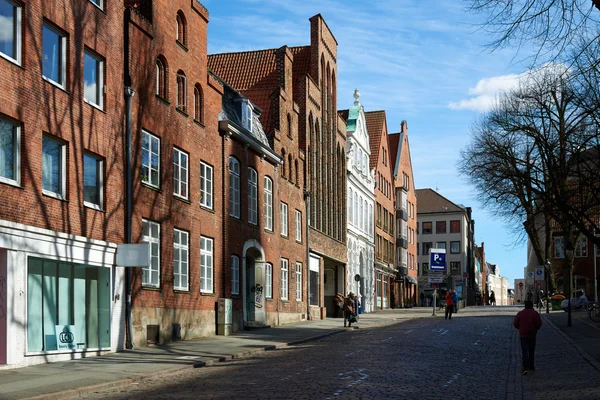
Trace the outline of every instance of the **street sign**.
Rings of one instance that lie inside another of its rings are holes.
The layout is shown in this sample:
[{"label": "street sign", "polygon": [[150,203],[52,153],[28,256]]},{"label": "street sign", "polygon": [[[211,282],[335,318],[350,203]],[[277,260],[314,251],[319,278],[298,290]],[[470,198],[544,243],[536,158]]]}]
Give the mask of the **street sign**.
[{"label": "street sign", "polygon": [[468,279],[469,275],[468,271],[467,273],[466,271],[463,275],[464,280],[465,279]]},{"label": "street sign", "polygon": [[544,267],[536,267],[535,274],[535,280],[538,281],[543,281],[544,279]]},{"label": "street sign", "polygon": [[441,283],[443,280],[443,273],[441,272],[434,271],[430,271],[428,275],[428,282],[429,284],[436,283]]},{"label": "street sign", "polygon": [[519,282],[519,287],[522,288],[524,284],[522,283],[524,282]]},{"label": "street sign", "polygon": [[540,289],[542,288],[542,283],[540,282],[537,283],[537,288]]},{"label": "street sign", "polygon": [[446,254],[446,250],[444,249],[430,248],[430,271],[446,271],[446,263],[445,258]]},{"label": "street sign", "polygon": [[534,278],[534,272],[532,271],[528,271],[526,275],[526,282],[531,283],[532,285]]}]

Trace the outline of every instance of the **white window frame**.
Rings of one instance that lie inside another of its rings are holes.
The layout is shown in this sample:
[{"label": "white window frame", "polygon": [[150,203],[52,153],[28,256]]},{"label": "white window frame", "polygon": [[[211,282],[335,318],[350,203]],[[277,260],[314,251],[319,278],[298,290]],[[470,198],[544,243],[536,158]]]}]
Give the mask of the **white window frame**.
[{"label": "white window frame", "polygon": [[[174,251],[173,264],[174,286],[174,290],[189,291],[189,232],[175,228],[174,231],[173,243]],[[175,259],[175,254],[179,254],[179,260],[177,263]],[[181,256],[182,252],[185,252],[185,259]]]},{"label": "white window frame", "polygon": [[[99,210],[103,210],[104,200],[104,160],[101,158],[91,153],[84,152],[84,159],[86,156],[96,160],[96,171],[97,175],[96,180],[96,185],[98,189],[98,203],[94,203],[86,201],[84,196],[84,206]],[[83,166],[84,170],[84,177],[85,175],[85,161]],[[85,188],[85,185],[82,186]]]},{"label": "white window frame", "polygon": [[17,123],[11,121],[0,117],[0,124],[6,124],[12,127],[13,163],[13,167],[14,179],[8,178],[0,175],[0,182],[16,186],[20,186],[21,178],[21,173],[20,169],[21,165],[21,150],[21,125]]},{"label": "white window frame", "polygon": [[200,246],[201,252],[200,273],[200,293],[213,293],[214,271],[214,242],[212,238],[201,236]]},{"label": "white window frame", "polygon": [[257,199],[258,187],[258,174],[256,170],[250,167],[248,169],[248,221],[250,224],[257,225],[258,223],[258,203]]},{"label": "white window frame", "polygon": [[12,4],[15,9],[15,22],[14,26],[15,38],[14,37],[15,43],[14,48],[15,54],[15,58],[12,57],[0,51],[0,56],[18,65],[21,65],[22,59],[22,6],[12,0],[4,0],[8,2],[6,3]]},{"label": "white window frame", "polygon": [[588,238],[582,235],[579,239],[574,253],[576,258],[587,258],[588,256]]},{"label": "white window frame", "polygon": [[242,126],[250,132],[252,132],[253,124],[252,120],[253,114],[253,106],[250,102],[249,100],[245,99],[243,101],[242,99],[241,110],[242,122]]},{"label": "white window frame", "polygon": [[[160,188],[160,170],[161,164],[160,151],[161,149],[160,140],[161,139],[147,131],[142,129],[142,139],[141,143],[142,149],[141,155],[142,159],[142,169],[147,168],[148,170],[147,179],[144,179],[144,176],[142,172],[142,182],[148,185],[156,188]],[[152,156],[152,145],[154,142],[158,143],[158,150],[157,157],[158,161],[158,165],[155,169],[151,164]],[[148,142],[147,154],[148,158],[144,161],[144,137],[148,137],[147,144]],[[155,183],[152,182],[152,172],[156,170],[157,182]]]},{"label": "white window frame", "polygon": [[240,218],[241,212],[241,202],[240,179],[240,162],[234,157],[230,155],[229,162],[229,194],[230,216],[237,218]]},{"label": "white window frame", "polygon": [[302,242],[302,215],[301,211],[297,210],[295,210],[296,230],[296,241],[300,243]]},{"label": "white window frame", "polygon": [[353,193],[352,188],[350,188],[348,194],[348,212],[349,216],[348,219],[350,224],[352,225],[354,224],[353,213]]},{"label": "white window frame", "polygon": [[83,83],[83,87],[85,87],[85,54],[97,61],[97,79],[96,83],[97,89],[97,99],[92,100],[85,97],[85,89],[84,92],[84,101],[89,104],[102,110],[104,109],[104,77],[105,63],[104,59],[90,50],[84,49],[84,58],[83,60],[84,64]]},{"label": "white window frame", "polygon": [[[43,135],[43,138],[45,138],[56,143],[60,146],[59,160],[60,164],[59,188],[59,192],[54,192],[46,189],[42,189],[43,194],[60,199],[66,199],[66,176],[67,172],[66,165],[67,147],[66,143],[55,138],[50,135]],[[44,161],[42,156],[42,176],[44,169]]]},{"label": "white window frame", "polygon": [[289,283],[289,263],[288,259],[282,258],[281,261],[281,299],[284,300],[288,300],[289,294],[288,281]]},{"label": "white window frame", "polygon": [[[173,155],[173,165],[174,173],[173,171],[174,187],[174,195],[181,198],[185,199],[189,199],[189,155],[185,152],[177,148],[174,148]],[[183,195],[182,192],[185,186],[185,192]],[[178,172],[178,175],[175,173]]]},{"label": "white window frame", "polygon": [[213,209],[214,204],[213,201],[213,167],[205,162],[201,161],[200,166],[200,202],[201,206],[211,209]]},{"label": "white window frame", "polygon": [[265,229],[273,232],[273,182],[271,178],[265,175],[264,180],[264,197]]},{"label": "white window frame", "polygon": [[[150,220],[142,219],[142,243],[149,243],[149,260],[150,262],[148,266],[142,266],[142,287],[149,287],[160,288],[160,274],[161,270],[160,265],[160,224]],[[152,266],[152,260],[155,258],[156,262],[157,282],[151,282],[152,274],[154,270]],[[157,228],[158,237],[152,236],[152,226]],[[153,255],[152,252],[152,245],[156,243],[157,253]],[[149,236],[143,234],[144,230],[144,224],[147,224],[147,231],[149,232]],[[148,273],[145,278],[144,272]]]},{"label": "white window frame", "polygon": [[104,9],[104,0],[97,0],[97,2],[93,0],[89,0],[94,6],[102,10]]},{"label": "white window frame", "polygon": [[553,251],[554,258],[560,259],[565,258],[565,254],[564,237],[562,236],[557,236],[553,238],[554,246],[554,253]]},{"label": "white window frame", "polygon": [[[443,241],[441,242],[436,242],[435,247],[435,248],[442,249],[446,249],[447,243],[448,242]],[[443,244],[443,246],[440,246],[440,244]]]},{"label": "white window frame", "polygon": [[239,266],[240,258],[236,255],[231,255],[231,271],[232,275],[231,282],[232,286],[231,293],[233,295],[238,295],[239,293],[239,285],[240,281],[239,276],[239,270],[240,272]]},{"label": "white window frame", "polygon": [[298,262],[296,262],[296,301],[301,303],[302,299],[302,263]]},{"label": "white window frame", "polygon": [[[59,65],[59,76],[60,82],[57,82],[50,78],[44,75],[43,66],[42,62],[42,75],[43,79],[63,89],[65,88],[66,84],[66,67],[67,63],[66,60],[67,38],[65,34],[61,31],[50,24],[43,22],[43,28],[46,28],[51,31],[59,37],[60,54],[58,55]],[[43,51],[43,43],[42,44],[42,53]],[[44,38],[43,36],[42,41],[43,42]],[[44,32],[44,29],[41,30]]]},{"label": "white window frame", "polygon": [[282,202],[280,204],[281,232],[281,235],[287,237],[288,237],[288,206],[286,203]]},{"label": "white window frame", "polygon": [[265,298],[270,299],[272,299],[273,287],[273,267],[271,263],[266,263],[265,266]]}]

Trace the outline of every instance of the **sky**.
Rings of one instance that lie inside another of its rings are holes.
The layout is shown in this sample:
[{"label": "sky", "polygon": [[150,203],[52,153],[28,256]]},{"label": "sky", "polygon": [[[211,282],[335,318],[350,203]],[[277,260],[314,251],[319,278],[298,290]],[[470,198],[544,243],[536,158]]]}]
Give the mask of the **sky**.
[{"label": "sky", "polygon": [[514,279],[523,278],[526,261],[526,241],[515,242],[515,234],[498,216],[488,212],[478,203],[466,177],[460,176],[457,169],[460,151],[470,141],[472,124],[495,100],[499,92],[515,87],[525,69],[526,50],[507,49],[491,52],[484,47],[493,39],[477,29],[484,16],[469,15],[462,0],[429,1],[415,0],[376,0],[361,2],[351,2],[340,0],[202,0],[209,12],[208,45],[209,54],[306,45],[310,44],[310,16],[320,13],[338,41],[338,110],[352,107],[354,89],[360,89],[360,100],[366,111],[386,110],[388,132],[399,132],[401,121],[407,120],[415,188],[432,188],[456,204],[472,207],[475,224],[475,239],[478,244],[485,243],[486,261],[499,265],[501,276],[508,278],[509,287],[513,287]]}]

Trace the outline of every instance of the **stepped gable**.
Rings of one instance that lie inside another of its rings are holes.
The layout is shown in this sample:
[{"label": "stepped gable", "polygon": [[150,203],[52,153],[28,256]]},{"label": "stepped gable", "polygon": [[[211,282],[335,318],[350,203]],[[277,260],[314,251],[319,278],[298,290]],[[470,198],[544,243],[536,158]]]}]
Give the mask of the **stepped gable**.
[{"label": "stepped gable", "polygon": [[415,190],[418,207],[418,213],[437,213],[460,212],[465,212],[465,208],[457,205],[432,189],[427,188],[425,189],[419,189]]},{"label": "stepped gable", "polygon": [[379,157],[381,140],[383,134],[385,134],[384,129],[386,126],[386,115],[384,110],[377,111],[373,111],[365,112],[366,125],[369,133],[369,137],[371,153],[370,158],[370,170],[371,170],[377,167],[377,161]]}]

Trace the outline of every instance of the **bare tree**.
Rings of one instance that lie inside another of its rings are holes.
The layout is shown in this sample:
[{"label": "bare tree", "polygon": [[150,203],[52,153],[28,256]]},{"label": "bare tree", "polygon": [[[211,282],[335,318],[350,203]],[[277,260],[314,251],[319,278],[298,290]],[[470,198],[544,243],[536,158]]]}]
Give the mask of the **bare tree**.
[{"label": "bare tree", "polygon": [[[600,38],[600,0],[465,0],[468,4],[467,9],[477,15],[484,15],[485,20],[480,26],[481,30],[494,37],[487,47],[492,50],[515,46],[519,49],[532,44],[537,47],[533,56],[533,63],[544,62],[560,59],[569,53],[569,49],[576,45],[583,49],[592,44]],[[579,46],[583,40],[585,46]]]}]

